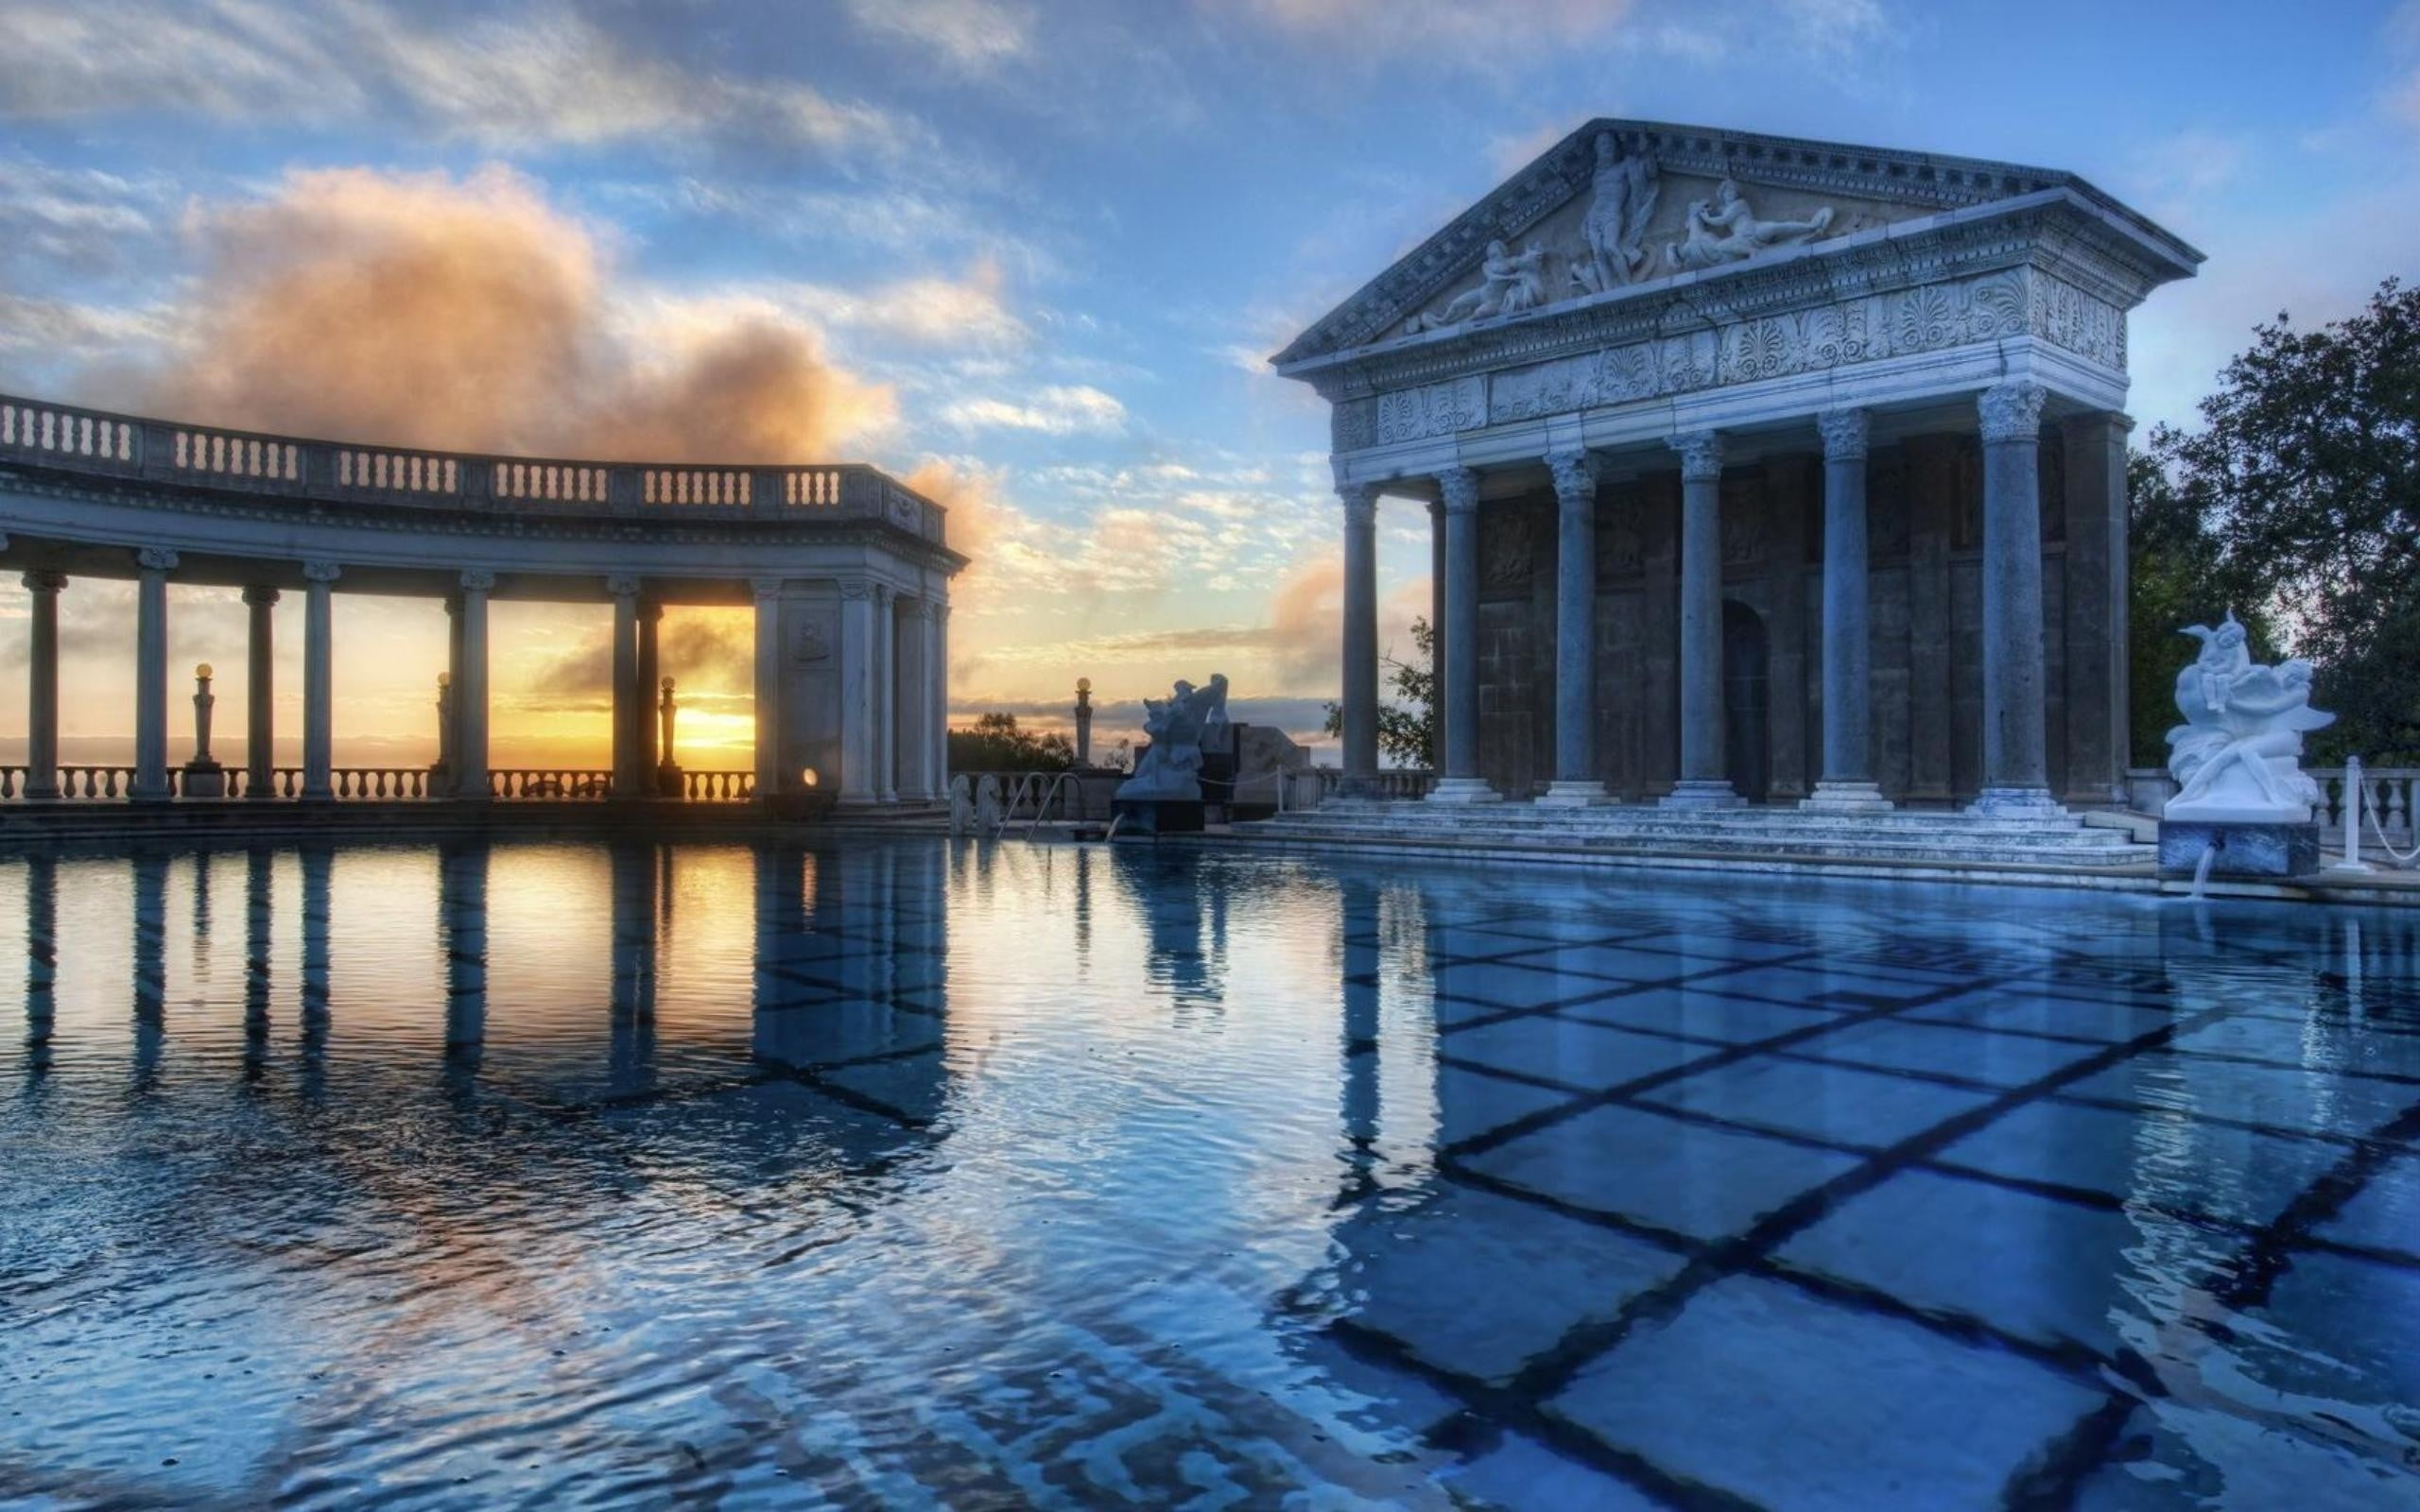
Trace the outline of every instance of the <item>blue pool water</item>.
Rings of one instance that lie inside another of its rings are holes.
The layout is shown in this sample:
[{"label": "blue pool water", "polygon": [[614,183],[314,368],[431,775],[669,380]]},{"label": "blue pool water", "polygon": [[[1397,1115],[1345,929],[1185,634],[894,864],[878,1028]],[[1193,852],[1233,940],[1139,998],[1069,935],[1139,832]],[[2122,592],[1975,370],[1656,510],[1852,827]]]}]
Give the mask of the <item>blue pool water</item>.
[{"label": "blue pool water", "polygon": [[989,847],[900,840],[814,850],[555,845],[246,852],[0,862],[0,971],[25,978],[23,1030],[0,1044],[0,1501],[11,1506],[1258,1506],[2362,1508],[2420,1504],[2420,921],[2410,916],[2024,891],[1395,868],[1142,848]]}]

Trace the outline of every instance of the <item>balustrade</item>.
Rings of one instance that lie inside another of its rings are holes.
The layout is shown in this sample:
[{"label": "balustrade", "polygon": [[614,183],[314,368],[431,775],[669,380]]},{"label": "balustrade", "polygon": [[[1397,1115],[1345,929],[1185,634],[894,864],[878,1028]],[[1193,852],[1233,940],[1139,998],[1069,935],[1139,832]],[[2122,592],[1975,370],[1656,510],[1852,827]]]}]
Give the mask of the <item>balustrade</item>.
[{"label": "balustrade", "polygon": [[0,446],[47,453],[105,463],[132,463],[137,457],[137,427],[127,420],[65,407],[0,400]]},{"label": "balustrade", "polygon": [[782,501],[787,507],[838,508],[842,501],[843,471],[838,468],[786,469],[782,474]]},{"label": "balustrade", "polygon": [[[2364,767],[2361,785],[2368,797],[2370,812],[2388,841],[2398,846],[2410,845],[2414,835],[2414,802],[2420,796],[2420,768]],[[2324,798],[2319,816],[2332,840],[2341,833],[2347,796],[2346,777],[2343,768],[2306,769],[2318,783]]]},{"label": "balustrade", "polygon": [[752,477],[747,471],[734,469],[649,467],[643,471],[642,503],[656,506],[746,507],[752,501]]},{"label": "balustrade", "polygon": [[611,470],[601,465],[501,461],[493,464],[493,490],[497,499],[605,505],[609,503]]},{"label": "balustrade", "polygon": [[201,472],[222,477],[276,482],[293,482],[302,479],[302,447],[297,443],[233,433],[179,428],[172,433],[171,465],[176,471]]},{"label": "balustrade", "polygon": [[692,801],[742,801],[754,797],[754,773],[748,770],[705,770],[690,769],[683,772],[685,799]]}]

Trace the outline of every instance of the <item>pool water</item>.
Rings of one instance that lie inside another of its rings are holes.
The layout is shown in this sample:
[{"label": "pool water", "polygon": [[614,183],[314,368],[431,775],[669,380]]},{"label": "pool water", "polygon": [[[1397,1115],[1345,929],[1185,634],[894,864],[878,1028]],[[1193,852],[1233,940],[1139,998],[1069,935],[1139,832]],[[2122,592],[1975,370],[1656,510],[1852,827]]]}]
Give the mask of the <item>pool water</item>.
[{"label": "pool water", "polygon": [[2372,1508],[2420,1503],[2420,927],[2413,915],[2024,890],[1394,867],[1147,847],[993,846],[901,839],[807,850],[550,844],[240,850],[0,862],[0,962],[24,964],[24,1032],[0,1044],[0,1501],[11,1506],[1215,1506]]}]

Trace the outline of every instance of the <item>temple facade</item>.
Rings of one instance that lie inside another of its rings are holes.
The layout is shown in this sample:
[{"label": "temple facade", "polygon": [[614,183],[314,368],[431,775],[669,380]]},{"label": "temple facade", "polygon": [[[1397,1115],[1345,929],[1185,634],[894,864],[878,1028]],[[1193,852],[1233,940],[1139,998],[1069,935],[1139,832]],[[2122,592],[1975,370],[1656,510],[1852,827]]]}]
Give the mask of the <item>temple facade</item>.
[{"label": "temple facade", "polygon": [[1854,813],[1907,804],[2027,816],[2122,800],[2126,748],[2126,315],[2160,284],[2192,275],[2202,254],[2074,175],[2042,168],[1654,123],[1598,119],[1580,129],[1312,326],[1273,361],[1332,402],[1333,468],[1345,516],[1344,757],[1348,792],[1376,771],[1375,505],[1382,495],[1424,500],[1433,524],[1440,684],[1438,802],[1654,800],[1678,807],[1788,802]]}]

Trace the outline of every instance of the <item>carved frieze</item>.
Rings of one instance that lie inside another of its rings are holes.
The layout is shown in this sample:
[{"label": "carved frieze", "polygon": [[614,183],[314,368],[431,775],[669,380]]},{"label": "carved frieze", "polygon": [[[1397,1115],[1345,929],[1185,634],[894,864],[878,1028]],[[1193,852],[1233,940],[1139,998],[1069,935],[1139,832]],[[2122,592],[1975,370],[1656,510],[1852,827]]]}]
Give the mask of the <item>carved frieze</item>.
[{"label": "carved frieze", "polygon": [[2033,335],[2104,367],[2123,371],[2126,364],[2126,331],[2124,316],[2118,308],[2054,276],[2037,271],[2033,276],[2030,331]]},{"label": "carved frieze", "polygon": [[1531,521],[1528,511],[1516,508],[1489,511],[1481,517],[1486,523],[1482,537],[1481,581],[1484,590],[1495,591],[1518,588],[1528,582],[1532,573],[1534,553]]},{"label": "carved frieze", "polygon": [[1485,378],[1473,376],[1379,396],[1376,402],[1376,442],[1380,445],[1448,436],[1461,430],[1477,428],[1488,422]]}]

